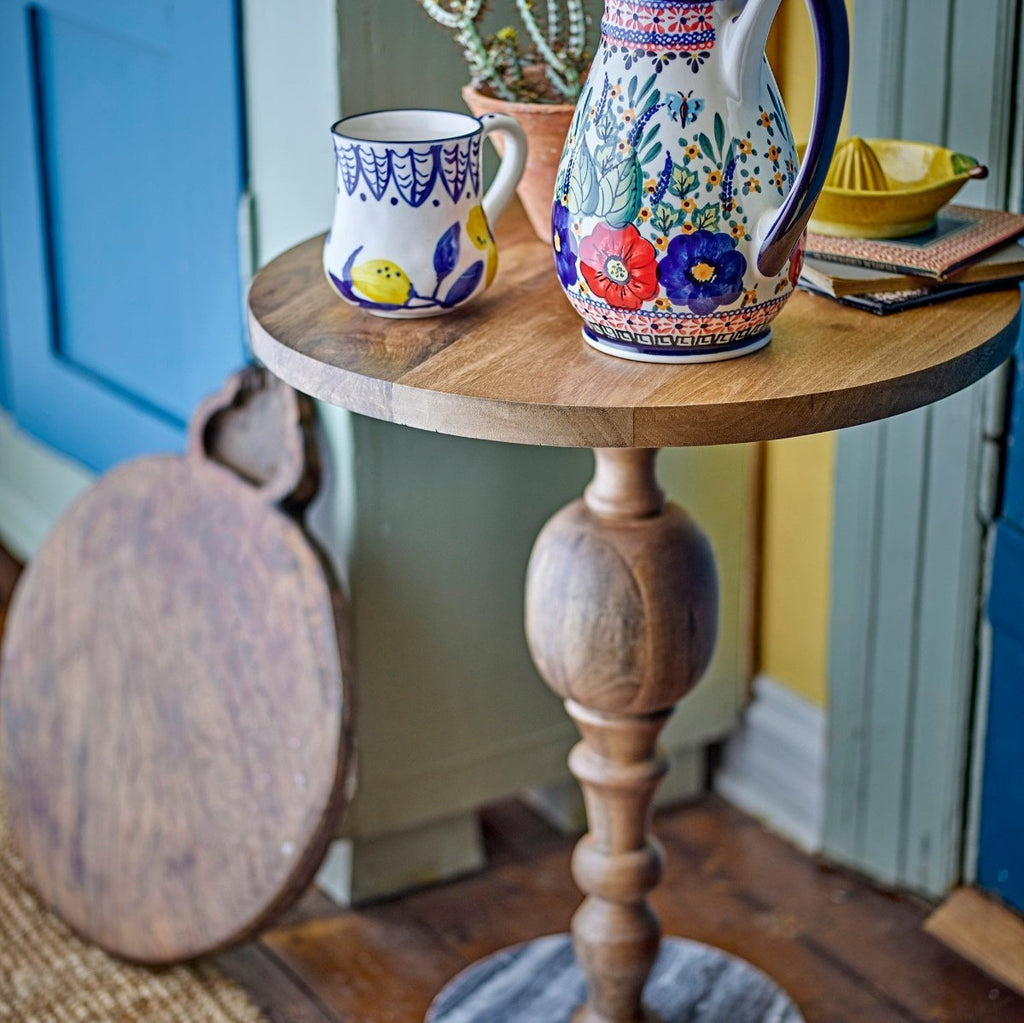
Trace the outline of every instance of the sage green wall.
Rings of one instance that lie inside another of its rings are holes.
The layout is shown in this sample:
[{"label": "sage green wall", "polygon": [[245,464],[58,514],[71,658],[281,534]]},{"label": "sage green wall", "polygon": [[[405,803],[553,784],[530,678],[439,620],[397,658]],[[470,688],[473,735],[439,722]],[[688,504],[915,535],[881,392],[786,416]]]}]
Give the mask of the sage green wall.
[{"label": "sage green wall", "polygon": [[[533,540],[546,518],[561,504],[580,493],[590,473],[590,453],[505,445],[429,433],[325,409],[321,411],[334,465],[351,457],[351,496],[334,487],[334,500],[352,498],[348,512],[333,518],[330,540],[346,542],[352,598],[352,618],[360,702],[359,743],[370,754],[362,758],[359,793],[344,826],[347,834],[361,836],[416,826],[439,815],[451,815],[517,789],[561,777],[573,732],[555,697],[541,684],[529,659],[522,626],[524,572]],[[350,528],[339,535],[338,524],[347,519]]]},{"label": "sage green wall", "polygon": [[[566,779],[565,756],[577,736],[556,697],[541,682],[529,658],[523,630],[523,587],[529,554],[540,527],[562,505],[579,496],[593,469],[591,452],[498,444],[424,432],[321,408],[334,476],[317,520],[339,563],[348,563],[360,707],[359,740],[362,750],[358,795],[345,822],[345,833],[358,838],[415,827],[439,816],[452,815],[529,786]],[[682,751],[723,736],[734,724],[751,666],[747,660],[749,569],[754,553],[748,501],[754,451],[747,446],[665,451],[659,459],[659,476],[668,493],[684,503],[708,529],[717,550],[722,580],[722,639],[705,681],[665,732],[668,747]]]},{"label": "sage green wall", "polygon": [[[396,106],[435,107],[463,110],[460,90],[469,78],[462,55],[450,32],[432,20],[414,0],[339,0],[339,50],[343,105],[347,114]],[[521,26],[513,0],[496,0],[489,5],[490,12],[485,27],[497,29],[505,25]],[[602,0],[588,0],[587,6],[592,18],[591,38],[595,43],[603,5]]]}]

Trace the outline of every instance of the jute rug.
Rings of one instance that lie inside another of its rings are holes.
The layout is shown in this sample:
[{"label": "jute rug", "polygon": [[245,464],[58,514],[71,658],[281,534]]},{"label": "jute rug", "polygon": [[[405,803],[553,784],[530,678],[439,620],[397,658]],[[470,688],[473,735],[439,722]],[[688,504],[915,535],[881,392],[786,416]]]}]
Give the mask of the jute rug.
[{"label": "jute rug", "polygon": [[0,791],[0,1022],[5,1023],[228,1023],[264,1023],[264,1018],[242,989],[207,962],[158,970],[131,966],[74,937],[58,918],[47,911],[34,896],[6,825],[3,795]]}]

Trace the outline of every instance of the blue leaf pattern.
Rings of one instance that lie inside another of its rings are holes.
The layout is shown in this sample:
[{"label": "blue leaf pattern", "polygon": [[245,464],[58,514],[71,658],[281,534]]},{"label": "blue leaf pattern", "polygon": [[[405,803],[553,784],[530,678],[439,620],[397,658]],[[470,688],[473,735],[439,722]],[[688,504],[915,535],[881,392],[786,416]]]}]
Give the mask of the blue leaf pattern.
[{"label": "blue leaf pattern", "polygon": [[467,143],[456,143],[447,147],[440,144],[433,145],[426,151],[410,149],[402,152],[390,148],[380,153],[371,147],[334,140],[341,180],[347,194],[353,196],[362,187],[366,187],[379,202],[392,184],[402,200],[415,209],[437,194],[435,187],[439,180],[444,190],[454,202],[460,201],[467,186],[474,195],[479,193],[480,185],[479,155],[481,140],[475,136]]},{"label": "blue leaf pattern", "polygon": [[434,267],[437,277],[438,285],[451,274],[458,261],[460,249],[460,224],[458,221],[442,235],[435,249],[434,256]]},{"label": "blue leaf pattern", "polygon": [[347,193],[352,196],[358,186],[360,175],[360,165],[358,151],[358,147],[336,147],[342,180]]},{"label": "blue leaf pattern", "polygon": [[442,161],[441,166],[442,176],[445,187],[453,201],[458,201],[465,186],[471,169],[476,161],[471,150],[468,150],[462,146],[455,144],[442,151]]},{"label": "blue leaf pattern", "polygon": [[351,254],[343,266],[342,273],[343,282],[347,290],[351,291],[352,283],[352,278],[351,273],[359,253],[363,250],[363,246],[358,246]]},{"label": "blue leaf pattern", "polygon": [[466,300],[473,294],[480,282],[484,269],[484,262],[480,259],[464,271],[452,286],[442,304],[444,308],[449,308]]},{"label": "blue leaf pattern", "polygon": [[354,294],[351,284],[339,278],[332,272],[328,271],[330,278],[334,285],[341,295],[351,302],[361,305],[361,300]]},{"label": "blue leaf pattern", "polygon": [[400,173],[406,161],[395,161],[395,174],[400,193],[410,205],[416,208],[423,204],[433,191],[438,172],[438,165],[435,152],[436,146],[428,153],[418,153],[410,149],[406,158],[409,170],[407,186],[405,175]]},{"label": "blue leaf pattern", "polygon": [[392,172],[391,153],[377,153],[371,150],[360,154],[363,167],[363,175],[370,189],[377,200],[381,199],[387,187]]},{"label": "blue leaf pattern", "polygon": [[[354,291],[352,272],[356,260],[364,246],[359,246],[350,255],[343,266],[340,278],[328,269],[328,276],[339,294],[348,301],[361,308],[383,310],[442,308],[449,309],[464,302],[476,292],[484,272],[485,264],[483,260],[478,260],[459,276],[443,300],[435,295],[429,296],[417,294],[413,288],[408,299],[400,305],[375,302],[363,298]],[[445,232],[435,250],[435,268],[438,272],[438,289],[444,277],[449,276],[457,263],[461,227],[458,222]]]}]

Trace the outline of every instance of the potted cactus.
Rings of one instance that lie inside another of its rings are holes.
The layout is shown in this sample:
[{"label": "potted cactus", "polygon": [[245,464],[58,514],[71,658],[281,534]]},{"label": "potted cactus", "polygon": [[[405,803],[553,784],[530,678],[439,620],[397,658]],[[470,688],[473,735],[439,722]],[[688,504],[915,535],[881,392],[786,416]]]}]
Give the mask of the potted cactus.
[{"label": "potted cactus", "polygon": [[591,56],[586,43],[590,20],[583,0],[546,0],[543,16],[538,12],[539,0],[514,0],[523,28],[507,26],[487,35],[481,25],[487,12],[487,0],[417,0],[429,16],[452,32],[463,51],[472,81],[463,90],[464,101],[476,117],[489,112],[503,112],[516,118],[523,126],[529,140],[529,157],[517,192],[538,237],[550,241],[550,211],[557,166]]}]

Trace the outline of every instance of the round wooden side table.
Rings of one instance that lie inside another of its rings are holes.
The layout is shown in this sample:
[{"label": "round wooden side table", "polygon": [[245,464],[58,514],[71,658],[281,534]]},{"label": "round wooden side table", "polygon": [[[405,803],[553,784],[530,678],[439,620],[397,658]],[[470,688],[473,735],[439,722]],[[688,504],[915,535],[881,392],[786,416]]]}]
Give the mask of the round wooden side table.
[{"label": "round wooden side table", "polygon": [[776,322],[772,345],[758,353],[730,362],[673,367],[626,362],[599,354],[582,343],[579,320],[559,291],[548,252],[518,212],[507,215],[497,230],[502,270],[492,291],[467,309],[436,319],[405,321],[375,318],[338,302],[322,276],[320,237],[279,256],[256,276],[248,299],[253,350],[271,371],[302,392],[362,414],[427,430],[506,442],[594,448],[597,470],[583,497],[557,513],[543,529],[532,554],[526,584],[526,629],[531,652],[543,678],[564,700],[582,735],[569,764],[584,790],[590,828],[573,853],[573,876],[586,897],[573,919],[572,936],[551,936],[489,957],[455,979],[433,1004],[430,1023],[646,1023],[800,1023],[799,1010],[766,976],[724,953],[677,939],[664,940],[647,898],[662,876],[662,852],[650,833],[650,800],[667,767],[656,741],[675,704],[697,683],[713,651],[717,624],[717,584],[713,554],[698,524],[666,501],[655,479],[655,456],[659,447],[738,443],[815,433],[876,420],[934,402],[980,379],[1009,357],[1017,335],[1020,295],[1014,290],[976,296],[883,319],[798,293]]}]

